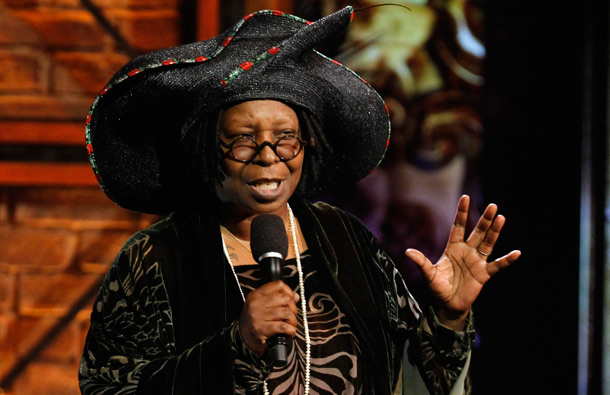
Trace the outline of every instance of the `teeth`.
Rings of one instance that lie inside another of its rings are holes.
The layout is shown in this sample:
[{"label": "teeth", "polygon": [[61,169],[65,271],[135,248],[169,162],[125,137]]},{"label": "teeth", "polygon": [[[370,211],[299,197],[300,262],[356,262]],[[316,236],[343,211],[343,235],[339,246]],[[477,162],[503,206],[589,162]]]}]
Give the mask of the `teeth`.
[{"label": "teeth", "polygon": [[268,182],[264,183],[259,183],[255,185],[255,189],[256,188],[260,190],[270,190],[277,189],[279,185],[279,182]]}]

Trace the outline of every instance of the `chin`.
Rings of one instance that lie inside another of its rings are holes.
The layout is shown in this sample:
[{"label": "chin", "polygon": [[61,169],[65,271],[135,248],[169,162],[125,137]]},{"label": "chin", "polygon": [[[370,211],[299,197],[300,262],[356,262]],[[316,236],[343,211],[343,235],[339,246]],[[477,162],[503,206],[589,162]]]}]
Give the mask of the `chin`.
[{"label": "chin", "polygon": [[281,210],[286,207],[287,201],[286,199],[281,201],[272,201],[264,202],[266,201],[257,202],[257,204],[252,207],[254,214],[268,214],[277,212]]}]

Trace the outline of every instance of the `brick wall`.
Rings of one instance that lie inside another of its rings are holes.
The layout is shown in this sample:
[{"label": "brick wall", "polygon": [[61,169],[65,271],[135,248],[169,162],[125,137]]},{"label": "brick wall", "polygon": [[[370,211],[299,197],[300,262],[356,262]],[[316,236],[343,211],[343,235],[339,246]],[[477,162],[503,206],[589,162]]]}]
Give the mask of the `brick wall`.
[{"label": "brick wall", "polygon": [[[3,66],[3,71],[0,75],[0,119],[59,119],[82,120],[96,93],[100,91],[109,78],[129,57],[120,51],[116,41],[104,30],[91,12],[82,6],[80,0],[1,0],[0,5],[0,62]],[[135,51],[142,52],[179,44],[180,38],[180,0],[94,0],[94,4],[121,34]]]},{"label": "brick wall", "polygon": [[[133,232],[148,225],[158,218],[121,209],[108,200],[96,186],[62,186],[10,185],[0,177],[0,379],[6,378],[41,339],[64,320],[63,329],[16,378],[10,387],[0,389],[1,394],[78,394],[77,370],[87,328],[92,299],[86,297],[89,290],[94,290],[120,247]],[[55,125],[59,122],[81,125],[95,96],[113,74],[130,57],[80,0],[0,0],[0,122],[31,123]],[[180,44],[181,0],[93,0],[94,4],[137,53]],[[75,316],[64,319],[73,310]],[[77,303],[84,298],[81,309]]]},{"label": "brick wall", "polygon": [[[95,289],[121,245],[135,230],[148,226],[156,217],[120,209],[95,188],[3,188],[0,206],[0,238],[2,245],[0,257],[0,373],[3,377],[59,322],[90,289]],[[22,373],[11,388],[4,388],[12,394],[79,394],[76,376],[91,307],[91,298],[86,298],[82,307],[78,309],[59,334]]]}]

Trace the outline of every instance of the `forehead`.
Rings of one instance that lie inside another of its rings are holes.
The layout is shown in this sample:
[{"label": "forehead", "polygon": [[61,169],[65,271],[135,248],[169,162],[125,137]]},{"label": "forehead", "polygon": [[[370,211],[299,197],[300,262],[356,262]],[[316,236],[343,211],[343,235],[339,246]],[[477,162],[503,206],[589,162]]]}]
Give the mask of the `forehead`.
[{"label": "forehead", "polygon": [[221,124],[223,129],[230,129],[234,127],[271,127],[275,126],[292,127],[298,127],[298,118],[296,112],[289,106],[281,102],[273,100],[255,100],[239,103],[228,108],[222,113]]}]

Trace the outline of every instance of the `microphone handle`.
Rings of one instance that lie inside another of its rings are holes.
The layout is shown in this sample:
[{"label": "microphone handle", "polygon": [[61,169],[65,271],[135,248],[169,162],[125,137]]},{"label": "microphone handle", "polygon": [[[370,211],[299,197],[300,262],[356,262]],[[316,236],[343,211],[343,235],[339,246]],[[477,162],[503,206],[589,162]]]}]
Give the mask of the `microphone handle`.
[{"label": "microphone handle", "polygon": [[283,280],[283,273],[284,261],[279,254],[268,253],[263,255],[259,259],[259,263],[261,271],[262,280],[265,283]]},{"label": "microphone handle", "polygon": [[[270,337],[267,341],[266,351],[269,356],[272,365],[279,367],[284,366],[287,362],[291,341],[290,337],[284,334],[279,334]],[[283,279],[283,274],[284,260],[282,259],[280,254],[271,256],[264,256],[267,255],[273,255],[271,254],[264,254],[260,260],[260,265],[262,278],[265,283],[269,282],[278,281]]]}]

